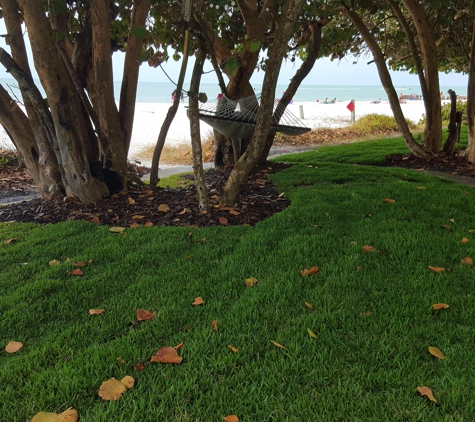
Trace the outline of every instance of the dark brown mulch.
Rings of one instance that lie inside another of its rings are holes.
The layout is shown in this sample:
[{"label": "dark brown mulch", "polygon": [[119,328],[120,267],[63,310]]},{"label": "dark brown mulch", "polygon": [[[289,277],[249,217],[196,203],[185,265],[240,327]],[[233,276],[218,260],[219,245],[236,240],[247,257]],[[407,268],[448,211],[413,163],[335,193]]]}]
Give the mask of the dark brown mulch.
[{"label": "dark brown mulch", "polygon": [[[0,222],[10,221],[44,223],[55,223],[68,220],[86,220],[98,224],[126,227],[133,225],[197,226],[201,227],[217,225],[253,225],[290,206],[290,201],[279,194],[273,182],[268,179],[267,175],[288,167],[288,165],[276,163],[269,163],[256,169],[242,185],[233,208],[218,208],[219,189],[229,177],[230,169],[206,171],[206,183],[209,189],[212,206],[210,212],[204,214],[199,212],[197,196],[194,187],[179,189],[140,187],[133,187],[126,195],[114,195],[97,204],[86,205],[72,199],[63,200],[63,198],[47,200],[35,199],[31,201],[0,207]],[[165,204],[169,211],[159,211],[159,206]]]},{"label": "dark brown mulch", "polygon": [[446,173],[450,174],[475,178],[475,165],[467,163],[466,159],[459,157],[447,157],[442,155],[431,158],[427,160],[423,160],[414,156],[413,154],[407,154],[403,155],[391,155],[387,157],[384,166],[395,167],[400,167],[420,170],[421,169]]}]

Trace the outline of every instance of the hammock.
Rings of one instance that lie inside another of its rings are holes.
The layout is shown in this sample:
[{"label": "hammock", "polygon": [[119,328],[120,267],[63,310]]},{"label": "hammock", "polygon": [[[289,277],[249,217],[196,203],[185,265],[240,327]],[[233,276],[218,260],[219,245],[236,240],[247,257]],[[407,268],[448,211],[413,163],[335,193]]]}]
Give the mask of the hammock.
[{"label": "hammock", "polygon": [[[222,134],[229,137],[246,138],[250,138],[254,131],[259,104],[260,97],[254,96],[246,97],[236,101],[231,100],[222,94],[217,100],[210,101],[201,105],[199,109],[199,118],[206,123]],[[279,132],[288,136],[297,136],[312,130],[304,126],[302,122],[289,111],[285,109],[280,103],[280,99],[274,100],[273,117],[273,122],[270,127],[270,133]]]}]

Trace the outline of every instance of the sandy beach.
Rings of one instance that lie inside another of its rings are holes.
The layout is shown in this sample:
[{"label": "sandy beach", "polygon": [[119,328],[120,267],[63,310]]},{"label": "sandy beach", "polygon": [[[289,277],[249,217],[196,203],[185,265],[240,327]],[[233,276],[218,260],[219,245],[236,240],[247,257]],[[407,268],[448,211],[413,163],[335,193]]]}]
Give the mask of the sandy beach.
[{"label": "sandy beach", "polygon": [[[167,103],[137,103],[135,119],[129,156],[130,159],[137,159],[140,151],[147,146],[155,145],[166,114],[171,104]],[[331,104],[300,102],[295,102],[288,106],[288,110],[302,121],[303,125],[313,129],[322,127],[335,128],[349,125],[351,114],[347,107],[348,101]],[[166,142],[167,147],[190,142],[189,124],[184,103],[180,103],[177,114],[169,130]],[[368,101],[357,101],[355,107],[356,119],[368,114],[374,113],[392,116],[392,112],[388,101],[382,101],[378,104],[374,104]],[[406,118],[418,123],[424,113],[423,101],[415,100],[401,105]],[[1,129],[0,138],[0,147],[14,148],[6,133]],[[203,139],[209,136],[212,132],[212,127],[202,122],[201,127],[201,135]],[[304,119],[300,118],[300,106],[302,106]],[[143,161],[144,157],[140,157]]]}]

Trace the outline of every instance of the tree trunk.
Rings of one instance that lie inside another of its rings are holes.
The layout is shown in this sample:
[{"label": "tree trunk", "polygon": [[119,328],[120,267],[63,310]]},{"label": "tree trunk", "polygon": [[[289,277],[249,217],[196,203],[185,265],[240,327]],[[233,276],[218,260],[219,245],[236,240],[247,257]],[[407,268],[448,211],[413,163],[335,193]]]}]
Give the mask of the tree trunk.
[{"label": "tree trunk", "polygon": [[205,183],[205,176],[203,168],[201,140],[199,117],[198,95],[203,66],[205,55],[203,51],[199,49],[196,59],[191,79],[190,87],[189,106],[189,114],[192,152],[194,177],[199,203],[199,208],[200,212],[204,211],[208,212],[210,207],[207,187]]},{"label": "tree trunk", "polygon": [[424,130],[424,148],[428,153],[435,154],[439,154],[442,140],[442,122],[441,113],[440,90],[438,72],[438,67],[437,50],[431,27],[428,22],[422,5],[416,0],[402,0],[413,19],[413,22],[418,35],[424,66],[424,75],[427,87],[427,101],[425,98],[426,112],[426,124]]},{"label": "tree trunk", "polygon": [[472,23],[472,31],[471,50],[468,76],[467,97],[467,116],[468,136],[467,159],[469,163],[475,163],[475,17]]},{"label": "tree trunk", "polygon": [[381,82],[387,94],[392,111],[400,132],[406,145],[413,154],[420,158],[427,158],[431,155],[424,151],[415,141],[406,121],[399,102],[399,99],[386,64],[384,56],[377,42],[357,13],[344,7],[340,7],[339,10],[350,19],[363,38],[373,55],[377,67]]},{"label": "tree trunk", "polygon": [[272,46],[269,48],[266,72],[264,79],[260,105],[257,117],[254,133],[251,142],[244,153],[236,164],[229,177],[224,187],[220,200],[220,206],[233,206],[240,186],[257,164],[265,145],[265,142],[269,132],[274,103],[275,91],[282,61],[286,51],[288,41],[291,35],[296,21],[302,8],[302,4],[303,0],[289,0],[282,15],[279,27],[276,32]]},{"label": "tree trunk", "polygon": [[143,28],[145,25],[145,21],[150,8],[150,0],[135,0],[133,6],[130,27],[129,37],[127,45],[121,89],[119,107],[119,116],[121,125],[124,135],[124,142],[125,154],[127,155],[129,150],[133,126],[136,98],[140,63],[139,59],[144,42],[144,38],[139,37],[133,33],[133,28]]},{"label": "tree trunk", "polygon": [[124,141],[124,134],[121,127],[117,108],[114,97],[114,91],[111,56],[112,55],[110,37],[110,25],[111,19],[109,2],[101,0],[91,3],[92,47],[92,61],[95,91],[101,93],[92,101],[97,111],[102,131],[107,141],[109,150],[107,158],[111,164],[111,169],[115,172],[123,186],[123,188],[127,188],[126,184],[128,180],[127,169],[127,159]]},{"label": "tree trunk", "polygon": [[[34,107],[29,97],[25,93],[24,89],[21,89],[22,98],[29,121],[28,124],[32,131],[34,144],[31,143],[29,137],[12,139],[23,158],[28,170],[31,174],[38,173],[38,178],[34,178],[37,187],[42,197],[54,194],[60,194],[64,189],[62,182],[61,173],[58,168],[58,162],[51,144],[48,142],[48,138]],[[0,0],[0,4],[2,9],[6,27],[13,60],[19,67],[33,82],[27,56],[21,25],[22,18],[18,10],[18,4],[16,0]],[[9,133],[13,134],[17,132],[12,129]],[[42,164],[38,166],[40,160]],[[12,102],[11,107],[15,106]]]},{"label": "tree trunk", "polygon": [[[166,117],[159,134],[152,158],[152,163],[150,177],[150,186],[155,186],[159,180],[158,176],[159,164],[160,158],[166,138],[170,126],[177,112],[181,96],[188,60],[188,51],[189,31],[185,29],[184,43],[184,47],[182,63],[176,90],[176,94],[174,97],[172,106],[169,109]],[[187,21],[189,21],[189,16],[186,16]],[[187,0],[188,4],[191,0]]]},{"label": "tree trunk", "polygon": [[58,165],[63,169],[62,177],[66,195],[77,197],[83,202],[96,202],[101,200],[108,190],[106,185],[93,177],[90,171],[84,144],[89,141],[78,95],[74,95],[75,89],[64,67],[60,62],[57,51],[50,37],[50,28],[41,3],[34,0],[21,0],[20,4],[23,9],[25,22],[28,29],[36,70],[46,92],[54,126],[55,137],[53,146],[57,154]]},{"label": "tree trunk", "polygon": [[448,155],[452,155],[454,148],[455,144],[458,140],[457,135],[457,112],[456,108],[457,104],[457,98],[456,94],[453,90],[449,89],[448,92],[450,96],[451,102],[451,106],[450,117],[448,127],[448,135],[445,142],[443,147],[443,151]]},{"label": "tree trunk", "polygon": [[[313,68],[318,57],[322,39],[322,27],[327,24],[329,20],[326,17],[318,21],[308,23],[308,28],[312,36],[312,40],[307,57],[291,80],[289,85],[281,99],[278,113],[274,113],[273,118],[274,122],[278,123],[285,110],[292,99],[295,95],[302,82],[306,78]],[[267,138],[264,150],[258,162],[265,162],[275,139],[275,133],[271,133]]]}]

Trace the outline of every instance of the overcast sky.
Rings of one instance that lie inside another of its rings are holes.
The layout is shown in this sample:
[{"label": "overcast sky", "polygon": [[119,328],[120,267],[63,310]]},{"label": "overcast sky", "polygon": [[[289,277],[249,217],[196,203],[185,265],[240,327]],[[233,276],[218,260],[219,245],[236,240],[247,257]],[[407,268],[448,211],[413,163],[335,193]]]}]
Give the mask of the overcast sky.
[{"label": "overcast sky", "polygon": [[[375,63],[367,64],[372,58],[362,59],[355,65],[352,57],[339,62],[326,59],[318,60],[308,77],[304,80],[304,84],[313,85],[381,85]],[[167,82],[168,80],[162,69],[149,67],[145,62],[140,69],[140,82]],[[467,86],[468,76],[459,74],[446,74],[440,73],[440,85],[448,87]],[[407,72],[391,72],[394,86],[409,86],[419,85],[418,77]],[[298,60],[294,63],[288,62],[284,64],[279,77],[279,84],[286,85],[295,73],[300,62]],[[114,73],[114,80],[120,81],[123,67],[124,53],[118,52],[113,55]],[[172,59],[162,65],[170,77],[176,82],[178,78],[181,62],[176,62]],[[217,81],[210,62],[206,62],[204,72],[211,71],[202,77],[202,83],[216,83]],[[253,84],[261,84],[265,73],[261,72],[255,72],[251,80]],[[187,75],[185,81],[189,83],[194,61],[192,57],[188,65]],[[9,74],[0,65],[0,78],[11,78]],[[5,43],[5,37],[0,37],[0,44],[6,51],[10,52],[10,48]],[[0,34],[6,34],[3,18],[0,22]],[[26,42],[29,38],[25,37]]]}]

